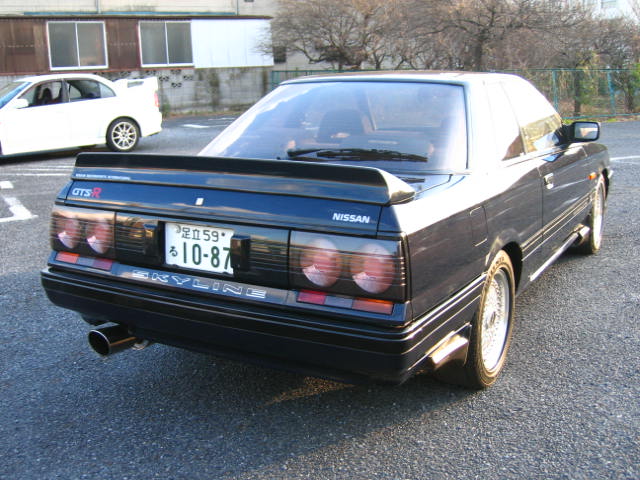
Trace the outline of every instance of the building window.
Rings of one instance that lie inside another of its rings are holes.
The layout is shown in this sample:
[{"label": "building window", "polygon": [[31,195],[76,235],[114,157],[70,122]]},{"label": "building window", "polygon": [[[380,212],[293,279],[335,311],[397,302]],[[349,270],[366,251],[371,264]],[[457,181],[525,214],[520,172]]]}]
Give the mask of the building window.
[{"label": "building window", "polygon": [[274,63],[286,63],[287,59],[287,50],[286,46],[273,46],[273,59]]},{"label": "building window", "polygon": [[154,66],[177,65],[189,65],[193,64],[191,38],[191,26],[190,22],[175,21],[141,21],[139,25],[142,65],[146,67]]},{"label": "building window", "polygon": [[103,22],[83,22],[61,21],[59,22],[47,22],[48,34],[50,63],[51,69],[77,69],[90,67],[95,68],[107,68],[107,61],[105,27]]}]

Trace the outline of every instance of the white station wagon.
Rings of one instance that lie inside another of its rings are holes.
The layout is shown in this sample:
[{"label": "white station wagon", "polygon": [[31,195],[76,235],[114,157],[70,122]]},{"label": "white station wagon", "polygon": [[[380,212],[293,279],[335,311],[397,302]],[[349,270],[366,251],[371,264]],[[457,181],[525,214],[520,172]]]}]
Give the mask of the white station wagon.
[{"label": "white station wagon", "polygon": [[113,151],[126,152],[134,149],[140,137],[152,135],[161,131],[162,116],[159,107],[157,79],[153,77],[136,80],[125,79],[112,82],[97,75],[85,74],[60,74],[28,77],[14,81],[0,88],[0,155],[8,155],[106,144]]}]

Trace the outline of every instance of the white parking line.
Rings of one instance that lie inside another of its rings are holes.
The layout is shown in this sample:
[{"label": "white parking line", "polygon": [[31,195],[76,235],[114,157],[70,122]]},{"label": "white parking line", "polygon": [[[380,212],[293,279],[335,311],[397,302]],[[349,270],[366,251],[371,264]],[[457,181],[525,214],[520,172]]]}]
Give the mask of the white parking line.
[{"label": "white parking line", "polygon": [[3,172],[2,176],[17,177],[68,177],[74,167],[71,165],[49,165],[51,166],[39,167],[28,167],[22,166],[19,168],[14,168]]},{"label": "white parking line", "polygon": [[68,177],[70,173],[20,173],[4,172],[3,175],[6,176],[11,176],[16,177],[14,176],[36,177],[61,177],[59,176]]},{"label": "white parking line", "polygon": [[211,128],[211,127],[203,125],[193,124],[183,124],[182,126],[184,127],[196,129],[204,129]]},{"label": "white parking line", "polygon": [[611,161],[615,163],[630,164],[637,164],[640,159],[640,156],[636,155],[633,156],[613,157],[612,156]]},{"label": "white parking line", "polygon": [[13,189],[13,184],[9,181],[0,181],[0,189]]},{"label": "white parking line", "polygon": [[45,171],[43,172],[59,171],[64,170],[69,171],[73,170],[73,166],[62,166],[58,167],[38,167],[22,168],[18,170],[21,171],[29,171],[34,172]]},{"label": "white parking line", "polygon": [[4,197],[3,195],[3,200],[7,205],[13,216],[9,217],[0,218],[0,223],[3,223],[12,221],[27,220],[37,218],[37,216],[31,214],[31,213],[27,208],[23,206],[17,198],[13,197]]}]

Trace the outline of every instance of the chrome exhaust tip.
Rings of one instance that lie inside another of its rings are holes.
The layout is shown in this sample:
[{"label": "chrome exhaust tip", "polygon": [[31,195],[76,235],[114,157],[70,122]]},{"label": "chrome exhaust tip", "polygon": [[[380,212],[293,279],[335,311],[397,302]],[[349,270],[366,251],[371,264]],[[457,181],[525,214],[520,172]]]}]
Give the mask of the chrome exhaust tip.
[{"label": "chrome exhaust tip", "polygon": [[466,362],[469,345],[469,338],[468,331],[470,327],[467,325],[457,332],[452,332],[432,348],[427,355],[427,365],[431,371],[435,371],[444,365],[450,362],[459,362],[464,364]]},{"label": "chrome exhaust tip", "polygon": [[120,325],[111,326],[92,330],[88,333],[88,341],[93,350],[102,356],[106,356],[120,352],[130,348],[141,349],[148,345],[147,341],[139,339],[131,334],[128,329]]}]

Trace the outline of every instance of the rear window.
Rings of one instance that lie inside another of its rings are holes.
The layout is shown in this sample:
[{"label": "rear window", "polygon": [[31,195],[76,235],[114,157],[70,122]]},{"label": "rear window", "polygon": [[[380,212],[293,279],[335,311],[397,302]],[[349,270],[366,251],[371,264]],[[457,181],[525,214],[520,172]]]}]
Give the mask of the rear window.
[{"label": "rear window", "polygon": [[79,79],[77,80],[68,80],[69,88],[69,97],[70,101],[86,100],[111,97],[116,96],[112,90],[101,83],[93,80],[83,79]]},{"label": "rear window", "polygon": [[461,170],[466,168],[467,144],[465,98],[463,86],[434,83],[366,81],[341,81],[292,84],[281,86],[250,109],[202,151],[200,155],[246,158],[255,158],[355,164],[380,168],[400,176],[419,174],[423,172]]}]

